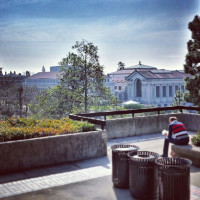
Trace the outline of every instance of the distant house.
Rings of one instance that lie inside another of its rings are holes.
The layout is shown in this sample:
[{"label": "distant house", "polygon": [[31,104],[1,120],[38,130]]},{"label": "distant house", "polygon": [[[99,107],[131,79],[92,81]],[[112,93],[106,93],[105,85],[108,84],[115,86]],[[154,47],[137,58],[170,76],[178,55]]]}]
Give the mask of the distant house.
[{"label": "distant house", "polygon": [[174,96],[176,92],[179,88],[184,91],[185,90],[184,85],[184,78],[191,75],[186,74],[180,70],[175,70],[171,71],[163,69],[158,69],[155,67],[144,65],[139,62],[139,64],[119,70],[113,73],[109,73],[106,77],[106,87],[112,87],[111,91],[116,95],[119,100],[123,102],[129,100],[131,100],[145,104],[157,106],[169,106],[174,100]]}]

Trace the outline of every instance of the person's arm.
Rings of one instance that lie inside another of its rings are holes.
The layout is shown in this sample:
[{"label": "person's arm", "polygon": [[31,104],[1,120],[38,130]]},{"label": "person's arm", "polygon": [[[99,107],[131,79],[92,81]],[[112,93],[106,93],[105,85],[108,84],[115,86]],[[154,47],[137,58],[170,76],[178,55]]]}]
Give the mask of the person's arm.
[{"label": "person's arm", "polygon": [[171,138],[172,136],[172,125],[169,125],[169,129],[168,138]]}]

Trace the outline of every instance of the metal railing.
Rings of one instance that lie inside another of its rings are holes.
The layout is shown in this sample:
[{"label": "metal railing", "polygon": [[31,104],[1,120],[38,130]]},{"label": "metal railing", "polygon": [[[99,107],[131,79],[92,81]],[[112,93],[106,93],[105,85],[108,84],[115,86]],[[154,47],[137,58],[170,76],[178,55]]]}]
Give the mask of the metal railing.
[{"label": "metal railing", "polygon": [[[100,125],[103,130],[106,124],[106,117],[109,116],[121,115],[128,114],[132,114],[132,116],[133,118],[135,114],[142,113],[157,112],[158,116],[162,111],[170,111],[177,110],[181,112],[182,114],[183,110],[187,110],[200,111],[200,109],[199,107],[183,106],[176,106],[172,107],[162,107],[150,108],[132,109],[128,110],[112,111],[99,112],[91,113],[86,113],[70,114],[69,117],[71,119],[81,121],[87,121],[94,124],[99,125]],[[95,118],[98,117],[104,117],[104,120],[96,119]]]}]

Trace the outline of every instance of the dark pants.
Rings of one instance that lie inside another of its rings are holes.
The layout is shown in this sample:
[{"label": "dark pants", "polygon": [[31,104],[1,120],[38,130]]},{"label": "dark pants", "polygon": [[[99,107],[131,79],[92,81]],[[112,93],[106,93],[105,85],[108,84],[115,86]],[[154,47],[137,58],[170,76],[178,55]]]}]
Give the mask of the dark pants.
[{"label": "dark pants", "polygon": [[168,157],[168,153],[169,143],[172,143],[178,145],[187,145],[189,142],[189,137],[187,138],[179,139],[179,140],[172,138],[167,138],[169,137],[165,138],[163,151],[163,155],[166,157]]}]

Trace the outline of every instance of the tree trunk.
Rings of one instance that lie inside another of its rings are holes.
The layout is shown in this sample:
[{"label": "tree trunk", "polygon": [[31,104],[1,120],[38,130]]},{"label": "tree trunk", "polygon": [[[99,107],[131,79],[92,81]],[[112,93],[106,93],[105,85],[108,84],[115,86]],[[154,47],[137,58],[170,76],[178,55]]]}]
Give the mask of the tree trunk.
[{"label": "tree trunk", "polygon": [[84,69],[85,67],[85,72],[84,76],[85,82],[84,88],[85,94],[85,111],[87,114],[88,110],[88,93],[87,89],[88,91],[87,84],[87,71],[86,58],[85,60],[85,64]]}]

